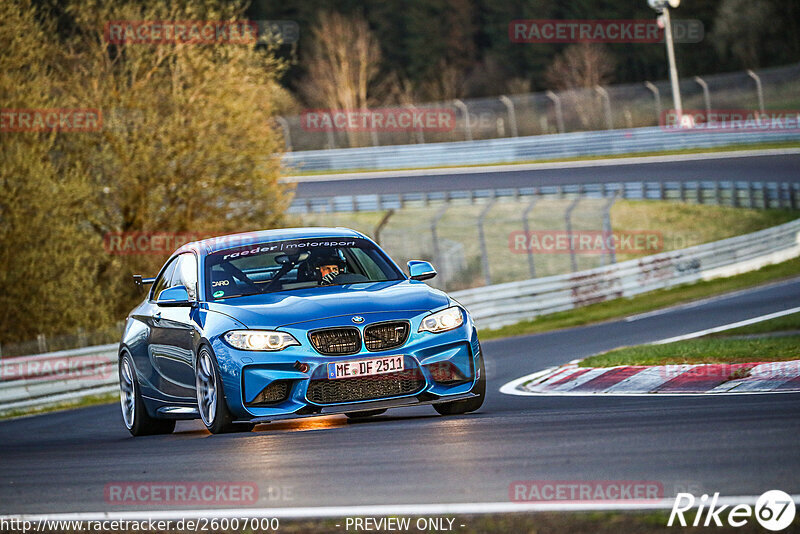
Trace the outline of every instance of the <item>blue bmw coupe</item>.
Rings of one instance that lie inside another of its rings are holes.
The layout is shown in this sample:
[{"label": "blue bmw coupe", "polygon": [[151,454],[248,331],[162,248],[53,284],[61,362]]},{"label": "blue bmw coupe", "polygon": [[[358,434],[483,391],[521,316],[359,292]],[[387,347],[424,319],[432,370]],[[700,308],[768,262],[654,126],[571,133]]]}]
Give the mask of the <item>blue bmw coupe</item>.
[{"label": "blue bmw coupe", "polygon": [[186,244],[174,253],[154,279],[135,278],[140,285],[152,285],[145,299],[128,316],[120,346],[119,369],[122,414],[125,425],[133,436],[173,432],[176,420],[200,418],[211,433],[249,431],[257,424],[280,419],[343,413],[352,418],[370,417],[395,407],[430,404],[442,415],[473,412],[482,406],[486,387],[484,364],[476,328],[467,310],[446,294],[423,283],[437,274],[427,261],[408,261],[408,276],[366,235],[344,228],[294,228],[233,235]]}]

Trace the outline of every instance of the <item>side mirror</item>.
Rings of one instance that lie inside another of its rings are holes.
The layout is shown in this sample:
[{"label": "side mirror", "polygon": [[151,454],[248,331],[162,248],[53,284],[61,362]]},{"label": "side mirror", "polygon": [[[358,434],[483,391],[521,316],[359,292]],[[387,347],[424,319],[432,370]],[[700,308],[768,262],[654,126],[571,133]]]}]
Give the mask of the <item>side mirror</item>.
[{"label": "side mirror", "polygon": [[161,292],[156,303],[160,306],[186,306],[191,305],[187,288],[183,285],[179,285],[167,289]]},{"label": "side mirror", "polygon": [[427,261],[412,260],[407,263],[409,274],[411,279],[420,281],[430,279],[436,276],[437,273],[433,266]]}]

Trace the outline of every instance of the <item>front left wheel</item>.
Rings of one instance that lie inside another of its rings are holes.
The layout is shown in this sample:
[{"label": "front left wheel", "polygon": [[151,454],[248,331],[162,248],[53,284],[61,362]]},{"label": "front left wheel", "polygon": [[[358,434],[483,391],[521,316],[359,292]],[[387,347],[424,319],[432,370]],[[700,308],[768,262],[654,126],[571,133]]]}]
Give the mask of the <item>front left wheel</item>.
[{"label": "front left wheel", "polygon": [[440,415],[456,415],[476,411],[481,407],[484,401],[486,389],[486,383],[485,368],[482,356],[481,358],[480,365],[480,372],[478,380],[472,391],[476,396],[463,400],[434,404],[433,407]]},{"label": "front left wheel", "polygon": [[240,432],[247,432],[252,430],[255,425],[248,423],[234,423],[234,418],[227,405],[222,387],[222,383],[216,361],[207,347],[201,347],[195,366],[197,401],[201,418],[207,429],[213,434]]},{"label": "front left wheel", "polygon": [[123,353],[120,360],[119,368],[120,390],[120,401],[123,419],[125,426],[133,436],[168,434],[174,432],[176,420],[156,419],[149,415],[144,404],[131,357],[127,353]]}]

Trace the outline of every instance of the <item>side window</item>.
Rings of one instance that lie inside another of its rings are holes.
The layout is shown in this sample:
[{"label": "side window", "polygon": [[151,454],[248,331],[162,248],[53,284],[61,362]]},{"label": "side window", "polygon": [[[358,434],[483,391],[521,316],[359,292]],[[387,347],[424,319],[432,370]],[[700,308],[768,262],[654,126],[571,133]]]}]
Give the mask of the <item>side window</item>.
[{"label": "side window", "polygon": [[170,287],[170,282],[177,263],[177,258],[172,260],[155,282],[152,289],[151,298],[153,300],[157,300],[162,291]]},{"label": "side window", "polygon": [[185,253],[178,257],[177,266],[172,274],[168,287],[174,287],[179,285],[183,285],[187,288],[190,300],[195,300],[197,296],[197,263],[194,254],[190,253]]}]

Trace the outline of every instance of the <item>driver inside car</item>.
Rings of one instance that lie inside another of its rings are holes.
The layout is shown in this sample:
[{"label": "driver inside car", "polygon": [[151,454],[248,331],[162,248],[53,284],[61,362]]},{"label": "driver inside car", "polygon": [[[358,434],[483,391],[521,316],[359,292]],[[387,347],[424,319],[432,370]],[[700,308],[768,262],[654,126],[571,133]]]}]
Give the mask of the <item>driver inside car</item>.
[{"label": "driver inside car", "polygon": [[316,279],[320,285],[333,285],[337,276],[344,273],[344,262],[336,256],[332,255],[327,255],[317,259],[315,263],[314,273]]}]

